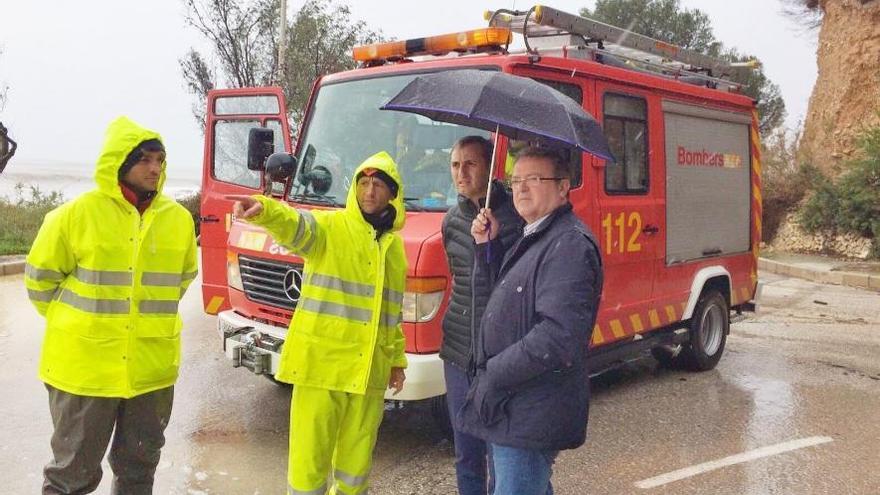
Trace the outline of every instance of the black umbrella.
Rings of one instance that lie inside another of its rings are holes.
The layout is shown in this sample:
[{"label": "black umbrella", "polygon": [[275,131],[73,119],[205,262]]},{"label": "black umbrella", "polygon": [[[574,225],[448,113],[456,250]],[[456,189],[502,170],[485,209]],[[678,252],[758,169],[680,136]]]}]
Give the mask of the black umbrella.
[{"label": "black umbrella", "polygon": [[[438,72],[418,76],[380,109],[402,111],[420,114],[434,120],[479,128],[496,133],[496,146],[499,132],[513,139],[535,141],[577,148],[607,160],[613,159],[606,140],[599,123],[569,97],[550,87],[532,79],[497,71],[466,69]],[[490,167],[494,166],[494,151]]]}]

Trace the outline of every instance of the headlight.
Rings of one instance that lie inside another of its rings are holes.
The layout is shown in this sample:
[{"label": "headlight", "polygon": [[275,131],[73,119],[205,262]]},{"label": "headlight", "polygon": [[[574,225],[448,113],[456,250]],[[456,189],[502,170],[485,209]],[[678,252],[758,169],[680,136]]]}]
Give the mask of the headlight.
[{"label": "headlight", "polygon": [[429,278],[408,278],[402,304],[402,317],[404,322],[417,323],[430,321],[436,316],[442,303],[446,285],[446,279],[441,277],[433,277]]},{"label": "headlight", "polygon": [[404,322],[424,322],[429,321],[434,318],[439,310],[443,297],[444,292],[440,291],[426,294],[422,294],[411,292],[405,292],[403,299],[402,317]]},{"label": "headlight", "polygon": [[229,287],[242,291],[244,290],[237,256],[234,252],[227,252],[227,282]]}]

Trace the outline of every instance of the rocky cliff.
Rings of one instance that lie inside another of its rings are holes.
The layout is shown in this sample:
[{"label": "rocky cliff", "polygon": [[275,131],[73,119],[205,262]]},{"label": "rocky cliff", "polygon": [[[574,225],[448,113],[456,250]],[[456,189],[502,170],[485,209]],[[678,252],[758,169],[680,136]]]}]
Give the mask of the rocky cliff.
[{"label": "rocky cliff", "polygon": [[824,14],[819,35],[817,59],[818,77],[811,96],[802,140],[801,155],[831,176],[837,176],[843,169],[843,165],[855,152],[857,135],[864,126],[880,125],[880,0],[823,0],[818,3]]}]

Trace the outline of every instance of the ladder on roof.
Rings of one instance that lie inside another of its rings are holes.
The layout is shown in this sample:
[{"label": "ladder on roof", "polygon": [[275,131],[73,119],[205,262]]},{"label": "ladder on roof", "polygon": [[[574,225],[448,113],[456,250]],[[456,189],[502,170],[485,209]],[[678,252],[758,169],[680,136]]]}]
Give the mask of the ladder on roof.
[{"label": "ladder on roof", "polygon": [[584,43],[598,43],[598,48],[594,50],[600,53],[606,53],[651,66],[658,70],[685,71],[688,75],[699,77],[708,81],[731,83],[721,78],[732,76],[738,71],[757,67],[756,62],[732,63],[688,49],[594,20],[542,5],[536,5],[527,11],[500,10],[486,13],[486,17],[492,26],[509,27],[512,31],[523,35],[527,48],[532,52],[527,41],[531,38],[537,38],[568,35],[580,36]]}]

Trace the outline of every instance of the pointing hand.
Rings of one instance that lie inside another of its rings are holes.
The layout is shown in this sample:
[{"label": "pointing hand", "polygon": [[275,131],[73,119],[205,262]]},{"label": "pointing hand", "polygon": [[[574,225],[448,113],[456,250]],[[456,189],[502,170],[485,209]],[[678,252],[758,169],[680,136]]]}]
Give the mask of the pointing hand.
[{"label": "pointing hand", "polygon": [[260,214],[263,210],[262,204],[250,196],[244,195],[226,195],[225,199],[234,201],[233,208],[233,213],[236,218],[244,220],[254,217]]}]

